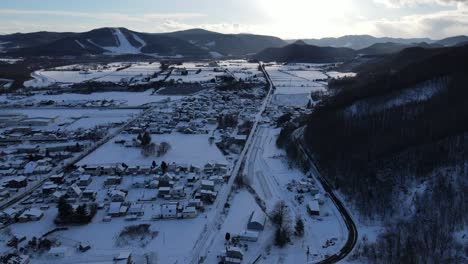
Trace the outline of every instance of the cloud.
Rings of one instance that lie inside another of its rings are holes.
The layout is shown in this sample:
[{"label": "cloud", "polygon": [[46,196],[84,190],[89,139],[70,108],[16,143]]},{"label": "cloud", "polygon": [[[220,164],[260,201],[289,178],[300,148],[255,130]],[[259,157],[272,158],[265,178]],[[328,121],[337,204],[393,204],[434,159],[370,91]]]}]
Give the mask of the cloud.
[{"label": "cloud", "polygon": [[199,13],[151,13],[135,15],[131,15],[120,13],[112,13],[102,12],[98,13],[86,12],[75,12],[55,10],[28,10],[6,9],[0,9],[0,15],[13,15],[17,16],[22,15],[37,15],[54,16],[77,17],[90,19],[105,20],[109,20],[127,22],[137,22],[141,23],[158,21],[166,19],[175,19],[180,20],[192,18],[197,17],[203,17],[207,15]]},{"label": "cloud", "polygon": [[431,4],[446,5],[466,5],[468,4],[468,0],[374,0],[374,2],[383,4],[388,7],[391,8],[399,8],[412,6],[423,5]]},{"label": "cloud", "polygon": [[371,34],[382,36],[407,37],[429,37],[437,39],[443,38],[456,35],[466,34],[468,26],[468,8],[458,8],[455,10],[443,11],[427,14],[414,15],[404,16],[398,19],[384,19],[366,22],[370,28]]}]

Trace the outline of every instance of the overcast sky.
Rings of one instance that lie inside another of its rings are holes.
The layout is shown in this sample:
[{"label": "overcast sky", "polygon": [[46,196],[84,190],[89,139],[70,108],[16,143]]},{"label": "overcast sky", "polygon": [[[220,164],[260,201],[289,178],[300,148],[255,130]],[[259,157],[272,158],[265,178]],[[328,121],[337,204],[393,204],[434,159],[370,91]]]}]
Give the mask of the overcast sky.
[{"label": "overcast sky", "polygon": [[193,28],[202,28],[224,33],[253,33],[277,36],[283,38],[307,38],[330,37],[354,34],[370,34],[376,36],[407,37],[430,37],[435,39],[462,34],[468,35],[468,0],[130,0],[0,0],[0,33],[29,32],[45,30],[50,31],[70,31],[79,32],[101,27],[126,27],[135,31],[154,32],[165,32]]}]

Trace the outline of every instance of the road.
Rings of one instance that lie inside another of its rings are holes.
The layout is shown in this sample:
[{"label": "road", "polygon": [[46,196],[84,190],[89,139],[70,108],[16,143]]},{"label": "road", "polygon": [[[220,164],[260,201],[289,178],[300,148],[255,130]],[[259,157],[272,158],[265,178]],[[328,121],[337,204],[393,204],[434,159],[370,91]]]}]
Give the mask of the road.
[{"label": "road", "polygon": [[336,263],[348,256],[353,249],[357,241],[358,237],[358,231],[356,226],[351,216],[341,201],[336,195],[333,190],[332,186],[319,172],[315,164],[313,157],[310,153],[304,146],[304,142],[302,136],[304,132],[304,128],[300,128],[293,133],[292,137],[295,141],[298,148],[304,155],[308,160],[311,166],[310,170],[314,177],[319,180],[322,185],[324,189],[339,211],[348,230],[348,237],[345,245],[341,248],[339,252],[324,259],[317,263],[323,264],[327,264]]},{"label": "road", "polygon": [[[268,106],[271,100],[274,88],[268,76],[267,80],[268,82],[268,93],[259,111],[255,117],[251,131],[247,139],[243,149],[235,165],[232,170],[227,186],[219,193],[214,205],[215,212],[208,221],[203,231],[197,241],[192,251],[193,253],[190,263],[195,264],[202,263],[203,259],[207,254],[211,245],[215,239],[217,227],[222,223],[220,215],[223,211],[225,202],[226,203],[233,186],[234,182],[245,162],[246,155],[254,140],[258,131],[258,126],[267,106]],[[264,69],[263,64],[259,62],[266,77],[268,75]]]}]

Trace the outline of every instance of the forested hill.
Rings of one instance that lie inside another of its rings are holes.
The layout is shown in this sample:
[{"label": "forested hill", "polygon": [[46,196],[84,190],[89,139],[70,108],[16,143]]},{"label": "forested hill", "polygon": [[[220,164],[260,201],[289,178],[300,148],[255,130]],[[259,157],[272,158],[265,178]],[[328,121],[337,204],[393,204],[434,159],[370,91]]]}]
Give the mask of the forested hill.
[{"label": "forested hill", "polygon": [[463,263],[467,256],[467,240],[460,241],[458,234],[465,232],[468,221],[468,141],[468,46],[436,49],[410,48],[360,68],[357,78],[336,80],[330,83],[331,95],[320,104],[309,118],[305,133],[306,144],[315,157],[322,173],[347,197],[352,201],[356,213],[372,221],[383,222],[388,230],[373,243],[361,241],[355,253],[356,258],[366,258],[374,263]]}]

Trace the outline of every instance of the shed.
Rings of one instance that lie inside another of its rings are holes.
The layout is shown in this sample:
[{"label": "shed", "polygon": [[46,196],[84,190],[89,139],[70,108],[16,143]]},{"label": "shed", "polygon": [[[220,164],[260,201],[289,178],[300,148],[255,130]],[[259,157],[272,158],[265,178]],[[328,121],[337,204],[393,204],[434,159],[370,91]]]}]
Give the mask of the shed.
[{"label": "shed", "polygon": [[266,217],[264,213],[256,210],[251,213],[247,227],[249,230],[262,231],[264,230],[264,228],[266,221]]}]

